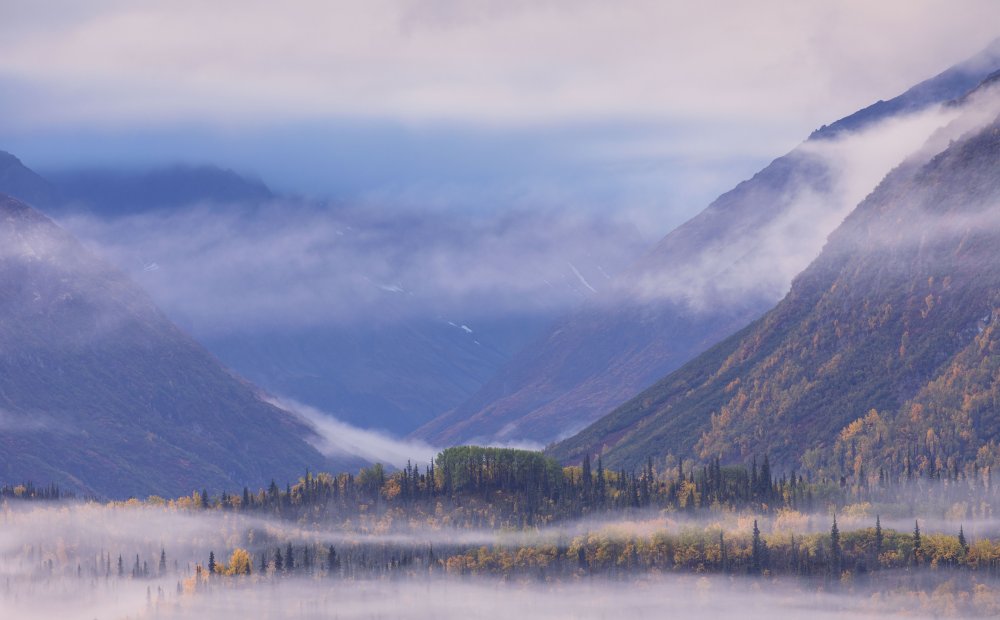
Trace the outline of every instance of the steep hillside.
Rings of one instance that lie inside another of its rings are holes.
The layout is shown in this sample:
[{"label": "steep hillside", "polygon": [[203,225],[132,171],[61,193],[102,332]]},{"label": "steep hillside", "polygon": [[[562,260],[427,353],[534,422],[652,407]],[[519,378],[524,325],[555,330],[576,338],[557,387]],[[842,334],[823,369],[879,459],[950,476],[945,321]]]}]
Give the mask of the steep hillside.
[{"label": "steep hillside", "polygon": [[122,274],[95,257],[51,221],[23,203],[0,194],[0,480],[54,482],[76,491],[111,496],[188,493],[204,481],[216,488],[266,484],[271,476],[292,479],[307,469],[331,464],[306,442],[311,432],[288,414],[260,400],[252,387],[231,376],[214,358],[167,320],[146,296]]},{"label": "steep hillside", "polygon": [[1000,222],[1000,122],[995,122],[954,142],[929,161],[917,157],[896,169],[835,231],[820,256],[794,282],[788,295],[761,319],[673,373],[576,436],[552,448],[552,455],[569,462],[600,452],[611,466],[634,466],[648,457],[659,458],[667,454],[738,461],[763,452],[785,466],[830,464],[859,471],[866,458],[870,473],[881,463],[899,465],[905,461],[933,468],[977,458],[982,445],[1000,439],[996,330],[993,321],[1000,307]]},{"label": "steep hillside", "polygon": [[[879,124],[902,122],[922,110],[964,96],[1000,66],[1000,40],[981,53],[888,101],[881,101],[816,132],[804,144],[716,200],[699,215],[672,232],[617,281],[615,287],[602,298],[555,322],[547,332],[517,356],[469,400],[418,430],[414,435],[444,444],[481,440],[550,442],[582,428],[725,337],[760,316],[785,294],[793,277],[818,254],[826,237],[885,174],[908,154],[906,148],[885,157],[877,167],[870,160],[842,163],[845,148],[864,153],[893,143],[893,138],[878,139]],[[915,122],[910,134],[918,135],[921,130]],[[923,128],[925,138],[933,129],[932,124]]]}]

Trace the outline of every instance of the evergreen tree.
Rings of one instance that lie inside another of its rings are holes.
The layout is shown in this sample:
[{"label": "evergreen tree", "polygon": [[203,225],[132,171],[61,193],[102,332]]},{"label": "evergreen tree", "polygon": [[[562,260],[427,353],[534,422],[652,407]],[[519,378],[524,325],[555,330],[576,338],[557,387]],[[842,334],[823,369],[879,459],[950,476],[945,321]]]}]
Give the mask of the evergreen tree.
[{"label": "evergreen tree", "polygon": [[201,494],[200,501],[201,508],[207,509],[209,505],[209,501],[208,494],[207,490],[203,489]]},{"label": "evergreen tree", "polygon": [[209,576],[213,576],[216,571],[216,562],[214,554],[214,551],[210,551],[208,565],[208,570]]},{"label": "evergreen tree", "polygon": [[842,552],[840,539],[840,535],[836,520],[836,516],[834,515],[830,534],[831,544],[830,564],[831,572],[835,577],[840,577],[842,566]]},{"label": "evergreen tree", "polygon": [[160,575],[165,575],[167,567],[166,560],[165,550],[161,547],[161,552],[158,569]]},{"label": "evergreen tree", "polygon": [[288,543],[286,550],[285,567],[288,572],[294,571],[295,567],[293,548],[291,543]]},{"label": "evergreen tree", "polygon": [[913,535],[913,560],[915,565],[919,565],[921,560],[921,538],[919,524],[916,520]]},{"label": "evergreen tree", "polygon": [[726,548],[723,531],[720,528],[719,536],[720,558],[720,568],[722,572],[725,572],[727,569],[728,560]]},{"label": "evergreen tree", "polygon": [[278,548],[275,553],[274,567],[276,573],[283,571],[284,565],[282,553],[280,548]]},{"label": "evergreen tree", "polygon": [[260,573],[265,574],[267,570],[267,563],[266,552],[262,552],[260,556]]},{"label": "evergreen tree", "polygon": [[751,571],[755,574],[761,574],[766,567],[766,543],[762,540],[756,518],[753,524],[752,536],[751,559]]},{"label": "evergreen tree", "polygon": [[967,553],[969,548],[964,533],[964,529],[962,525],[960,525],[960,530],[958,536],[958,541],[963,551],[963,553]]},{"label": "evergreen tree", "polygon": [[120,554],[118,557],[118,576],[123,578],[124,574],[123,558]]},{"label": "evergreen tree", "polygon": [[333,574],[337,567],[337,555],[334,546],[330,545],[328,550],[327,569],[330,574]]},{"label": "evergreen tree", "polygon": [[875,565],[877,569],[880,562],[879,558],[880,558],[883,546],[883,533],[880,522],[880,515],[877,515],[875,529],[875,538],[874,542],[875,548]]}]

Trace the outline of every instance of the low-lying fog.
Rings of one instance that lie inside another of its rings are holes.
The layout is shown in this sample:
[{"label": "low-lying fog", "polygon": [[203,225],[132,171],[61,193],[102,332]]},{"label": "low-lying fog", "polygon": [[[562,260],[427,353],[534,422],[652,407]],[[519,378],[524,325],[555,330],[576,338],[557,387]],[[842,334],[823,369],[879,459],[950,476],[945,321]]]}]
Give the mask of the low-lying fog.
[{"label": "low-lying fog", "polygon": [[[915,617],[1000,612],[1000,589],[954,581],[955,573],[942,572],[915,586],[902,574],[898,585],[874,591],[859,583],[843,588],[820,581],[781,580],[650,572],[611,577],[577,576],[559,581],[521,573],[511,577],[462,577],[435,570],[347,581],[329,574],[314,557],[314,569],[279,578],[258,570],[260,556],[291,543],[319,548],[364,543],[395,545],[518,545],[551,542],[597,532],[609,537],[646,536],[655,532],[705,528],[747,533],[756,517],[763,532],[828,532],[830,517],[786,512],[770,517],[741,514],[712,514],[700,519],[652,511],[620,518],[590,519],[519,533],[408,524],[388,526],[383,523],[303,524],[232,512],[188,510],[137,503],[111,506],[92,503],[45,504],[12,502],[0,505],[0,619],[206,618],[224,614],[244,618],[519,618],[637,618],[690,617],[794,618],[807,613],[814,618],[858,618],[892,613]],[[237,547],[251,551],[252,575],[196,578],[197,565],[206,566],[210,550],[224,564]],[[838,516],[841,531],[873,526],[868,514]],[[963,522],[966,534],[975,537],[998,531],[996,522]],[[957,521],[925,519],[920,526],[926,532],[957,530]],[[912,518],[883,518],[883,527],[912,530]]]}]

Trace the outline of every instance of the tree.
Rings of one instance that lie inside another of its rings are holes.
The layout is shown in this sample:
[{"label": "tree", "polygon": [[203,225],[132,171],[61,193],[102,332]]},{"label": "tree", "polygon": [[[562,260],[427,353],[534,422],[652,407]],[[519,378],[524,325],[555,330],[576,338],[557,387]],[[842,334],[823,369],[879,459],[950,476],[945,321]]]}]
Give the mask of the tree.
[{"label": "tree", "polygon": [[201,508],[207,509],[209,504],[208,501],[208,493],[206,489],[203,489],[201,494],[200,501]]},{"label": "tree", "polygon": [[723,531],[720,528],[719,535],[720,559],[720,567],[723,573],[727,568],[727,555],[726,548]]},{"label": "tree", "polygon": [[282,553],[280,548],[278,548],[275,553],[274,568],[276,573],[283,571],[283,565],[284,565]]},{"label": "tree", "polygon": [[766,568],[767,561],[766,556],[767,550],[766,543],[762,540],[756,518],[753,524],[751,554],[751,571],[755,574],[761,574]]},{"label": "tree", "polygon": [[210,551],[208,565],[208,571],[210,576],[215,574],[217,567],[215,558],[214,551]]},{"label": "tree", "polygon": [[330,545],[328,550],[327,567],[328,573],[333,574],[337,568],[339,562],[338,561],[336,552],[334,546]]},{"label": "tree", "polygon": [[123,559],[121,555],[119,555],[118,558],[118,576],[120,577],[124,577],[124,570]]},{"label": "tree", "polygon": [[915,520],[915,526],[913,534],[913,560],[915,565],[919,566],[921,559],[921,536],[918,521]]},{"label": "tree", "polygon": [[958,536],[958,541],[962,549],[963,553],[967,553],[969,548],[967,541],[964,534],[964,529],[962,525],[960,525],[960,530]]},{"label": "tree", "polygon": [[167,568],[165,551],[162,547],[160,557],[158,569],[160,575],[165,574]]},{"label": "tree", "polygon": [[286,550],[285,566],[286,570],[290,572],[294,570],[295,568],[294,554],[292,544],[288,543]]},{"label": "tree", "polygon": [[841,572],[842,560],[842,553],[839,530],[837,524],[835,515],[834,514],[830,537],[831,541],[830,566],[832,574],[838,578]]},{"label": "tree", "polygon": [[245,549],[237,548],[231,554],[228,565],[225,571],[227,575],[250,575],[252,566],[250,554]]},{"label": "tree", "polygon": [[880,522],[880,515],[877,515],[875,529],[875,563],[876,569],[879,565],[883,544],[883,534]]},{"label": "tree", "polygon": [[261,574],[265,574],[267,570],[267,564],[266,551],[265,553],[261,553],[260,558],[260,565],[259,569]]}]

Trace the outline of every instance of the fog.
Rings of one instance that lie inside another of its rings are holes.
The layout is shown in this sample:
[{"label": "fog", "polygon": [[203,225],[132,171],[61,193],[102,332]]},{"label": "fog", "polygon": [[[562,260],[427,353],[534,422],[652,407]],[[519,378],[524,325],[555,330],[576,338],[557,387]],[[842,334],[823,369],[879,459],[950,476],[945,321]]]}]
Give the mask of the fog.
[{"label": "fog", "polygon": [[[257,554],[286,544],[347,545],[368,543],[407,545],[516,545],[548,543],[586,534],[623,538],[702,527],[747,535],[755,517],[765,532],[829,531],[829,517],[816,515],[816,523],[742,514],[690,518],[652,513],[631,517],[583,521],[521,534],[441,529],[409,524],[383,531],[366,531],[363,522],[347,526],[307,525],[221,511],[196,511],[136,504],[22,504],[0,503],[0,616],[7,618],[201,618],[218,615],[252,618],[497,618],[617,618],[625,614],[637,618],[690,617],[698,613],[709,617],[796,618],[807,612],[816,617],[847,618],[899,613],[915,617],[997,612],[1000,596],[992,586],[981,586],[974,599],[963,595],[965,583],[947,572],[916,585],[907,578],[879,591],[860,584],[843,588],[808,580],[772,580],[650,572],[614,577],[590,576],[540,583],[528,573],[505,579],[415,572],[400,576],[344,581],[317,568],[308,575],[280,577],[259,574]],[[195,580],[195,564],[205,565],[209,550],[223,563],[237,546],[254,554],[254,575]],[[843,532],[873,524],[842,515],[837,518]],[[137,561],[149,576],[130,574]],[[912,529],[912,520],[900,522],[900,531]],[[925,594],[913,597],[908,587],[922,588]],[[118,576],[118,555],[123,557],[124,575]],[[161,549],[165,554],[165,569],[158,566]]]},{"label": "fog", "polygon": [[593,295],[646,246],[636,227],[607,215],[561,211],[535,212],[517,209],[482,215],[435,210],[343,209],[288,201],[271,204],[251,212],[239,206],[202,205],[165,213],[146,213],[113,220],[80,214],[63,218],[59,222],[137,280],[169,314],[193,325],[199,334],[262,327],[279,328],[403,320],[414,317],[438,316],[460,325],[480,316],[559,311]]},{"label": "fog", "polygon": [[[383,462],[402,469],[408,462],[429,464],[440,450],[418,440],[404,440],[398,439],[387,433],[357,428],[319,410],[287,398],[276,398],[269,401],[274,405],[296,415],[310,426],[318,438],[314,442],[315,447],[323,454],[332,455],[348,454],[360,457],[369,462]],[[4,418],[0,417],[0,429]]]}]

